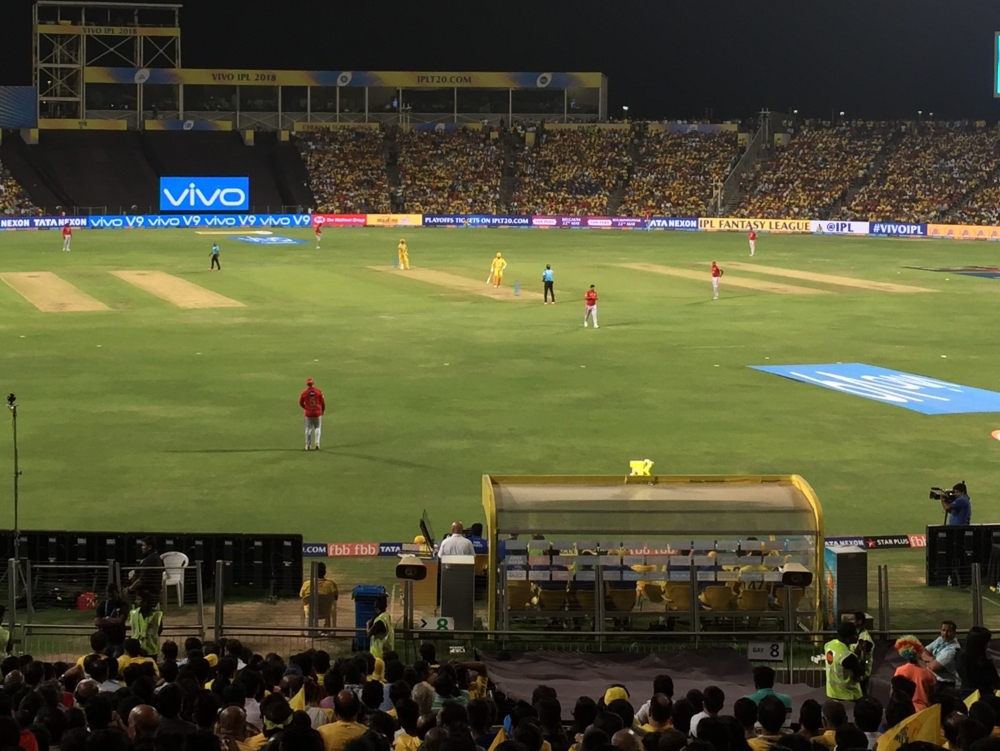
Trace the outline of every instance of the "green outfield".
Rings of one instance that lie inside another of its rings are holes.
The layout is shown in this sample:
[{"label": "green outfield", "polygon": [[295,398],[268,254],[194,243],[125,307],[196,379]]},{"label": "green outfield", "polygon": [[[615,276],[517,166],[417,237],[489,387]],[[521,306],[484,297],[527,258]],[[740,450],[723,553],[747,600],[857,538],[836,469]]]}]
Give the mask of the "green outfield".
[{"label": "green outfield", "polygon": [[[18,396],[22,527],[33,528],[293,532],[315,541],[373,541],[411,538],[424,508],[441,530],[453,519],[481,521],[481,474],[625,474],[630,459],[651,458],[656,473],[800,473],[813,485],[825,508],[827,534],[912,533],[941,520],[940,506],[926,497],[929,486],[968,480],[976,521],[995,521],[992,498],[1000,484],[998,414],[930,416],[752,371],[748,365],[861,362],[996,390],[1000,354],[992,339],[1000,324],[1000,280],[914,270],[906,266],[994,265],[996,244],[762,235],[750,260],[744,235],[670,232],[328,229],[318,251],[308,230],[280,233],[309,241],[301,246],[256,246],[188,231],[77,231],[67,254],[56,232],[0,233],[0,390]],[[298,395],[311,375],[329,403],[321,452],[305,452]],[[499,300],[484,282],[496,251],[510,263]],[[597,285],[601,329],[582,328],[584,290]],[[546,262],[555,270],[557,305],[542,306],[540,276]],[[408,276],[391,268],[399,236],[406,235],[414,269]],[[720,300],[712,301],[708,267],[714,259],[726,270]],[[0,425],[0,469],[10,460],[11,432]],[[221,243],[223,272],[208,272],[211,241]],[[6,481],[0,493],[0,525],[12,522]]]}]

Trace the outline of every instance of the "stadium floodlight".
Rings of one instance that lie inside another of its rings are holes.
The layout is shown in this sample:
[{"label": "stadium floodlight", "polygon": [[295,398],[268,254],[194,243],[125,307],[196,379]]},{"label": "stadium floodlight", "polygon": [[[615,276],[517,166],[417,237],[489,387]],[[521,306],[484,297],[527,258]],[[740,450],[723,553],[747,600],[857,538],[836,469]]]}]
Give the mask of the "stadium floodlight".
[{"label": "stadium floodlight", "polygon": [[628,115],[629,108],[627,105],[623,105],[622,108],[623,115],[623,119],[627,119]]}]

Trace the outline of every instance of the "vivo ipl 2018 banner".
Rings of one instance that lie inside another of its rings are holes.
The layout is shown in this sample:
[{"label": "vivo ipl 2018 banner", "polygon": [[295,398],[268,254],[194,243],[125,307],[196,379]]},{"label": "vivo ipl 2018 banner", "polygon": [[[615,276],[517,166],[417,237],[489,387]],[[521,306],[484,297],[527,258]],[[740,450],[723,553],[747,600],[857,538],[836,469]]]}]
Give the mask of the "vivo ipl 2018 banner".
[{"label": "vivo ipl 2018 banner", "polygon": [[249,177],[161,177],[159,193],[160,197],[159,207],[161,212],[212,213],[246,211],[250,208],[249,195]]}]

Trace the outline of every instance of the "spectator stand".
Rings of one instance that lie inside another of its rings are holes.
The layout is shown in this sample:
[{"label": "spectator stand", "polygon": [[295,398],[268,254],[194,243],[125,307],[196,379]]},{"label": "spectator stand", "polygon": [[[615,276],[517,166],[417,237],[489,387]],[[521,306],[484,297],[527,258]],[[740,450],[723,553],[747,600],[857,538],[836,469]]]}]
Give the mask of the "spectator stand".
[{"label": "spectator stand", "polygon": [[[534,627],[591,632],[602,642],[616,632],[627,631],[632,638],[642,632],[673,631],[678,622],[686,622],[695,641],[712,635],[754,632],[766,622],[770,634],[820,629],[823,552],[823,524],[820,503],[807,482],[799,476],[680,476],[624,477],[604,476],[558,476],[490,477],[483,477],[483,500],[490,544],[488,628],[506,631]],[[782,575],[791,570],[811,574],[803,587],[789,585]]]}]

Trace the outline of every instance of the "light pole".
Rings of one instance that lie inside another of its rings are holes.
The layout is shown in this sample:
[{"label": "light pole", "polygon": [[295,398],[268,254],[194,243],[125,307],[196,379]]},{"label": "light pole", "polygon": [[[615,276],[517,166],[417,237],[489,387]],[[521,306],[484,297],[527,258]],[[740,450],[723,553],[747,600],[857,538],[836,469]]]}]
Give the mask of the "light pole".
[{"label": "light pole", "polygon": [[627,120],[628,118],[628,114],[629,108],[626,104],[622,106],[623,120]]},{"label": "light pole", "polygon": [[14,478],[13,495],[14,521],[13,525],[14,531],[13,549],[14,553],[15,565],[19,565],[20,560],[19,555],[19,476],[20,476],[17,437],[17,406],[15,394],[11,393],[7,396],[7,406],[11,413],[12,418]]},{"label": "light pole", "polygon": [[922,122],[922,116],[923,112],[922,110],[918,110],[918,122]]}]

